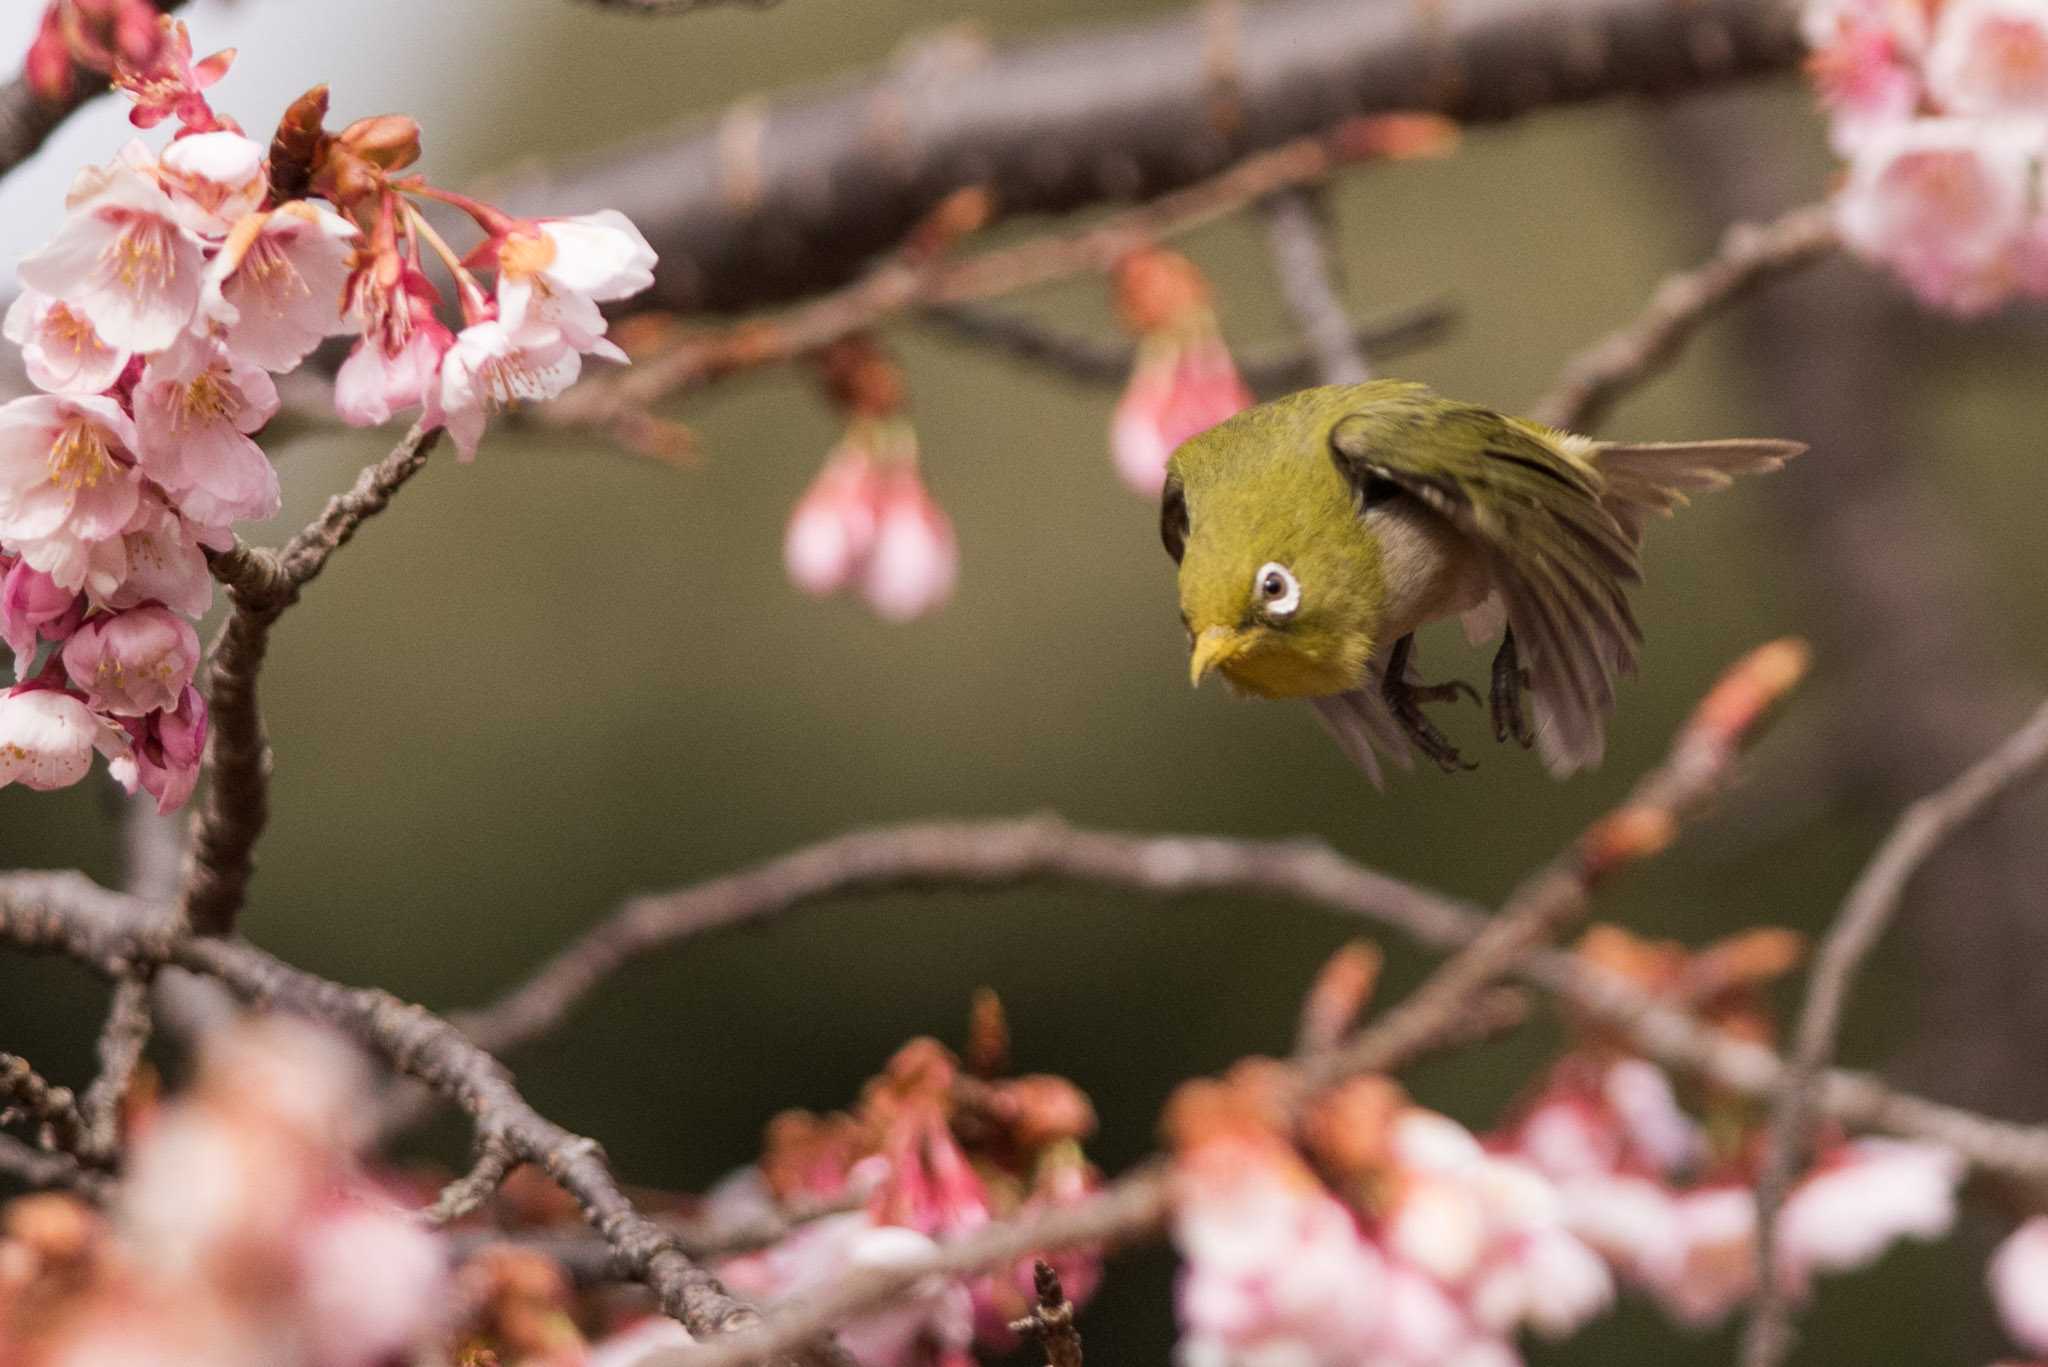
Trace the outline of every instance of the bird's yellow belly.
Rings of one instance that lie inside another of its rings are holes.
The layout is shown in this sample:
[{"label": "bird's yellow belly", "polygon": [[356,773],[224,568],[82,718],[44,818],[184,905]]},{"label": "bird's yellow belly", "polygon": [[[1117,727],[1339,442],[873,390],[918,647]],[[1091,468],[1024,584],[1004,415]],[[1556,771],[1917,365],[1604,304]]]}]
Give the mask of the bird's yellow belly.
[{"label": "bird's yellow belly", "polygon": [[1295,650],[1270,648],[1250,650],[1220,665],[1220,672],[1238,690],[1267,698],[1290,698],[1326,696],[1344,692],[1357,686],[1360,671],[1356,662],[1326,659]]}]

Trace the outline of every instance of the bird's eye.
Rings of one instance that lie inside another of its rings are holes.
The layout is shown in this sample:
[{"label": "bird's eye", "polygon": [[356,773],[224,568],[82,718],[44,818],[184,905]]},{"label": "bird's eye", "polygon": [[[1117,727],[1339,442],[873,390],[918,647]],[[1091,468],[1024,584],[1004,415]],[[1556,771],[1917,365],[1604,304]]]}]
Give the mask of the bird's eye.
[{"label": "bird's eye", "polygon": [[1270,619],[1284,620],[1292,616],[1300,606],[1301,592],[1298,581],[1288,568],[1276,562],[1269,562],[1259,568],[1255,576],[1255,591],[1262,613]]}]

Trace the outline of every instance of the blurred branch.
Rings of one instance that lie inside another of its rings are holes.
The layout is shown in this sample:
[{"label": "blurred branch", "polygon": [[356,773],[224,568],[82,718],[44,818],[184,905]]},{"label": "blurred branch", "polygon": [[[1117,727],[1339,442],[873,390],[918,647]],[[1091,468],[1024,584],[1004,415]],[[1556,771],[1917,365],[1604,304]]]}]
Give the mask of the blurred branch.
[{"label": "blurred branch", "polygon": [[[112,89],[108,74],[73,65],[69,96],[55,101],[42,99],[29,85],[25,76],[18,75],[0,86],[0,178],[31,157],[60,125],[78,110]],[[170,13],[182,7],[186,0],[154,0],[159,12]]]},{"label": "blurred branch", "polygon": [[120,1110],[151,1035],[153,1020],[151,1001],[153,974],[139,971],[117,978],[112,991],[108,1013],[95,1047],[100,1069],[82,1099],[82,1151],[98,1162],[110,1162],[118,1150]]},{"label": "blurred branch", "polygon": [[1853,887],[1816,953],[1787,1071],[1786,1085],[1775,1097],[1758,1186],[1758,1295],[1745,1335],[1742,1360],[1749,1367],[1775,1367],[1792,1348],[1791,1306],[1775,1275],[1776,1222],[1797,1165],[1802,1161],[1812,1120],[1814,1083],[1832,1059],[1842,1015],[1856,974],[1891,921],[1914,874],[1945,841],[2012,788],[2048,768],[2048,704],[2043,704],[2026,725],[1951,783],[1909,806]]},{"label": "blurred branch", "polygon": [[995,203],[985,191],[963,190],[936,206],[895,253],[857,282],[773,317],[687,336],[654,354],[638,356],[633,368],[612,378],[585,382],[536,412],[536,419],[553,425],[603,425],[625,440],[648,421],[650,407],[737,371],[786,362],[911,310],[993,298],[1081,274],[1106,271],[1133,248],[1187,231],[1242,209],[1277,191],[1322,180],[1339,167],[1386,154],[1385,142],[1367,121],[1348,120],[1325,132],[1254,155],[1205,180],[1077,230],[1054,232],[959,258],[945,249],[989,220]]},{"label": "blurred branch", "polygon": [[1727,230],[1715,255],[1697,268],[1669,275],[1657,286],[1642,314],[1569,359],[1554,387],[1529,412],[1535,420],[1570,431],[1588,431],[1598,426],[1616,401],[1674,360],[1681,346],[1712,315],[1773,279],[1821,259],[1838,245],[1828,204],[1798,207],[1767,224],[1738,223]]},{"label": "blurred branch", "polygon": [[733,108],[709,128],[683,136],[671,132],[604,155],[504,179],[491,196],[517,210],[548,213],[611,204],[640,224],[663,259],[651,304],[677,311],[749,309],[838,286],[896,245],[953,191],[984,187],[1003,216],[1065,212],[1101,202],[1153,198],[1353,115],[1425,110],[1469,123],[1509,119],[1538,108],[1629,94],[1669,95],[1792,68],[1801,54],[1792,6],[1773,0],[1457,0],[1419,7],[1338,0],[1276,0],[1242,10],[1229,51],[1220,55],[1202,15],[1193,12],[993,50],[957,30],[928,41],[870,82]]},{"label": "blurred branch", "polygon": [[365,468],[351,489],[330,499],[321,515],[277,551],[240,544],[210,559],[214,577],[227,587],[232,611],[208,653],[207,680],[210,731],[205,766],[212,782],[194,825],[187,856],[181,909],[189,924],[203,935],[231,932],[245,900],[255,845],[267,823],[270,755],[257,694],[257,682],[274,622],[297,600],[302,587],[320,574],[330,556],[352,538],[364,520],[382,510],[400,487],[423,467],[441,432],[416,425],[384,459]]},{"label": "blurred branch", "polygon": [[[1121,384],[1129,378],[1136,351],[1131,343],[1065,332],[1016,312],[962,303],[920,308],[917,319],[969,342],[1042,364],[1068,378],[1087,383]],[[1348,324],[1356,346],[1371,356],[1401,356],[1439,341],[1455,322],[1455,311],[1445,302],[1429,302],[1378,318]],[[1317,357],[1299,346],[1256,349],[1238,357],[1240,373],[1257,394],[1274,394],[1316,383]]]},{"label": "blurred branch", "polygon": [[[177,914],[96,885],[79,874],[17,873],[0,876],[0,939],[31,951],[62,953],[112,976],[170,964],[217,979],[244,1002],[303,1015],[344,1031],[400,1071],[461,1106],[472,1118],[485,1150],[499,1146],[542,1168],[576,1200],[586,1219],[611,1246],[621,1270],[654,1290],[664,1310],[700,1337],[716,1336],[759,1323],[758,1311],[729,1295],[718,1280],[681,1252],[671,1236],[634,1208],[610,1172],[595,1141],[569,1132],[533,1110],[502,1066],[440,1017],[381,990],[346,986],[306,973],[237,938],[191,933]],[[844,1367],[844,1355],[823,1355]]]},{"label": "blurred branch", "polygon": [[26,1122],[32,1126],[40,1148],[68,1154],[86,1163],[88,1148],[88,1128],[71,1088],[51,1084],[20,1055],[0,1051],[0,1123]]},{"label": "blurred branch", "polygon": [[0,1175],[14,1179],[30,1189],[69,1188],[96,1202],[104,1201],[111,1184],[107,1175],[87,1168],[69,1153],[43,1151],[0,1133]]},{"label": "blurred branch", "polygon": [[1369,379],[1373,371],[1332,279],[1329,235],[1319,215],[1328,205],[1306,186],[1282,191],[1260,202],[1267,225],[1270,252],[1285,302],[1301,328],[1316,362],[1321,384],[1349,384]]}]

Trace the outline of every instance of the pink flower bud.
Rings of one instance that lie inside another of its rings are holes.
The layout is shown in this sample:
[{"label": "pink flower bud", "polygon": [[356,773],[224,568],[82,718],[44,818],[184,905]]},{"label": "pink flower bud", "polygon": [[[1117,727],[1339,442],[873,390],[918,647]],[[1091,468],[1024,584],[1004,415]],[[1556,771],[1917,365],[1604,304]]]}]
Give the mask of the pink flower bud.
[{"label": "pink flower bud", "polygon": [[201,650],[192,624],[163,607],[140,607],[90,620],[69,638],[63,652],[64,669],[95,710],[119,716],[136,716],[177,707],[192,678]]},{"label": "pink flower bud", "polygon": [[873,549],[877,525],[881,475],[866,448],[848,442],[837,449],[792,510],[784,538],[784,562],[790,578],[802,591],[822,597],[838,591],[853,581]]},{"label": "pink flower bud", "polygon": [[1163,485],[1167,463],[1174,450],[1184,441],[1250,406],[1254,402],[1208,314],[1197,325],[1149,335],[1141,341],[1136,367],[1112,418],[1111,445],[1115,468],[1128,487],[1142,496],[1156,499]]},{"label": "pink flower bud", "polygon": [[942,605],[951,595],[958,573],[957,546],[950,519],[931,498],[913,466],[900,466],[886,473],[879,497],[874,546],[863,576],[862,593],[876,613],[888,621],[909,621]]},{"label": "pink flower bud", "polygon": [[58,587],[48,575],[29,566],[25,561],[17,561],[7,570],[4,583],[0,585],[0,631],[13,653],[17,678],[26,678],[40,639],[62,640],[73,632],[82,618],[85,604],[82,594]]},{"label": "pink flower bud", "polygon": [[110,762],[110,774],[132,794],[139,788],[155,796],[160,814],[177,809],[187,801],[195,787],[209,729],[207,706],[196,688],[187,686],[178,698],[176,710],[151,712],[145,717],[124,717],[119,719],[131,742],[128,752]]},{"label": "pink flower bud", "polygon": [[1989,1263],[1989,1280],[1993,1298],[2006,1329],[2013,1338],[2033,1353],[2048,1354],[2048,1217],[2037,1216],[2022,1223],[1998,1248]]}]

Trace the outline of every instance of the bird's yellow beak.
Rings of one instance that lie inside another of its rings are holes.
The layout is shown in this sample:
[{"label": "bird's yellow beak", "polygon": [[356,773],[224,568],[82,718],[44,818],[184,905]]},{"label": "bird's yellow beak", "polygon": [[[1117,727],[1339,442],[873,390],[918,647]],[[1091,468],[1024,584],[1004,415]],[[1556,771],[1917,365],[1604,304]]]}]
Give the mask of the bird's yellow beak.
[{"label": "bird's yellow beak", "polygon": [[1242,652],[1248,641],[1243,634],[1229,627],[1219,625],[1205,628],[1194,639],[1191,650],[1190,669],[1190,683],[1197,688],[1211,672]]}]

